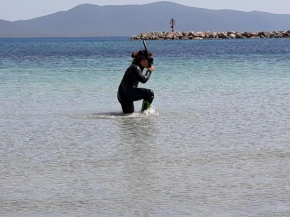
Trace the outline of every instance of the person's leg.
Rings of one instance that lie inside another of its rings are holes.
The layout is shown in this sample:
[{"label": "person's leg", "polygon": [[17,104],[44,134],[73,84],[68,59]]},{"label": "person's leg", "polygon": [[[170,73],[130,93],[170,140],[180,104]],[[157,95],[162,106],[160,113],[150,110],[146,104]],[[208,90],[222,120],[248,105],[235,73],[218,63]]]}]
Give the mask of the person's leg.
[{"label": "person's leg", "polygon": [[152,90],[143,88],[137,88],[133,90],[135,91],[130,92],[132,93],[131,100],[136,101],[144,99],[143,100],[142,106],[141,108],[141,112],[142,112],[150,108],[154,98],[154,92]]},{"label": "person's leg", "polygon": [[148,89],[147,90],[147,96],[144,98],[142,106],[141,111],[142,112],[149,109],[150,108],[154,98],[154,92],[152,90]]},{"label": "person's leg", "polygon": [[122,102],[121,104],[123,112],[123,113],[128,114],[133,113],[134,111],[134,106],[133,102]]},{"label": "person's leg", "polygon": [[118,93],[118,100],[122,107],[122,109],[123,113],[127,114],[129,113],[133,113],[134,111],[134,106],[133,101],[128,101],[130,102],[124,101],[123,101],[119,95]]},{"label": "person's leg", "polygon": [[[129,102],[132,101],[144,100],[142,106],[141,110],[142,112],[145,110],[149,109],[154,98],[154,93],[152,90],[143,88],[134,88],[129,90],[121,97],[127,98],[125,99],[129,101]],[[122,102],[121,104],[123,104]],[[128,104],[127,106],[129,106]]]}]

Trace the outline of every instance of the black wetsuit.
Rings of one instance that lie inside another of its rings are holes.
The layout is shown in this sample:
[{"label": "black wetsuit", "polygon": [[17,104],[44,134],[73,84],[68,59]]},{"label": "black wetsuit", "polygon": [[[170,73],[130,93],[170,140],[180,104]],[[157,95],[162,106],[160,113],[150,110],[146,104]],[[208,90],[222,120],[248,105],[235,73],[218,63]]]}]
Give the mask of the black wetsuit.
[{"label": "black wetsuit", "polygon": [[[144,76],[143,74],[144,66],[143,68],[141,64],[135,62],[134,61],[128,69],[127,69],[119,87],[117,96],[120,103],[122,107],[123,112],[126,113],[133,113],[134,111],[134,106],[133,102],[136,101],[144,99],[143,104],[146,103],[150,105],[152,102],[154,98],[154,93],[152,90],[143,88],[138,88],[138,86],[139,82],[144,83],[146,83],[149,79],[151,75],[151,71],[147,70],[146,74]],[[142,112],[144,109],[142,105],[142,107]]]}]

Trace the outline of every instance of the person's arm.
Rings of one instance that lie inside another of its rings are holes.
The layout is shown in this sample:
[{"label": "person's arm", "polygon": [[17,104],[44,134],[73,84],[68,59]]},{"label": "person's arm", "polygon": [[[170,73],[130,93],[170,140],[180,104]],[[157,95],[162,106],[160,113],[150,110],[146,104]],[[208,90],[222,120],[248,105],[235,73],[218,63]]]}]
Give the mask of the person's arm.
[{"label": "person's arm", "polygon": [[153,67],[152,67],[146,71],[145,75],[143,75],[143,72],[137,67],[135,68],[134,66],[134,70],[136,70],[137,77],[140,82],[142,83],[146,83],[149,79],[152,73],[153,69]]}]

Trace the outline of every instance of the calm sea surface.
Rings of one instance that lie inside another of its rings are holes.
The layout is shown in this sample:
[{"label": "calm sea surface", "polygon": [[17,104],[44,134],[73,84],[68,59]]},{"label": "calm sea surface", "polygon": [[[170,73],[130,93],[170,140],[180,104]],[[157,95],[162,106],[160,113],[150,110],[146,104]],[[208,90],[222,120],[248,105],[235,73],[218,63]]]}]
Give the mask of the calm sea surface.
[{"label": "calm sea surface", "polygon": [[123,116],[115,94],[125,71],[130,64],[132,51],[143,49],[142,41],[129,41],[125,38],[49,38],[45,39],[0,39],[0,216],[13,217],[120,216],[173,216],[201,216],[220,217],[243,216],[290,216],[290,39],[190,41],[147,41],[148,46],[155,56],[155,69],[148,83],[139,85],[155,91],[154,108],[147,114],[140,114],[141,102],[135,103],[136,113],[129,116]]}]

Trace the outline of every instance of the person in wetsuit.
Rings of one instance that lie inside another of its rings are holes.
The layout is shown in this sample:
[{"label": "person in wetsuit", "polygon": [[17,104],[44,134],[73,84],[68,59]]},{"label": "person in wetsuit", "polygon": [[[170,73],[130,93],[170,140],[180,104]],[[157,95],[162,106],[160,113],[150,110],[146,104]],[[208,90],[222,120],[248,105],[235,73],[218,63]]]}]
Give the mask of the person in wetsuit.
[{"label": "person in wetsuit", "polygon": [[[153,59],[152,54],[149,50],[147,54],[145,50],[140,50],[142,51],[132,53],[133,62],[130,66],[126,71],[122,80],[119,86],[117,97],[122,107],[123,113],[134,113],[134,101],[143,100],[141,111],[142,112],[145,110],[149,109],[154,98],[154,93],[151,89],[139,88],[138,87],[139,82],[146,83],[149,79],[154,69],[153,64]],[[144,76],[143,72],[144,68],[148,69]]]}]

